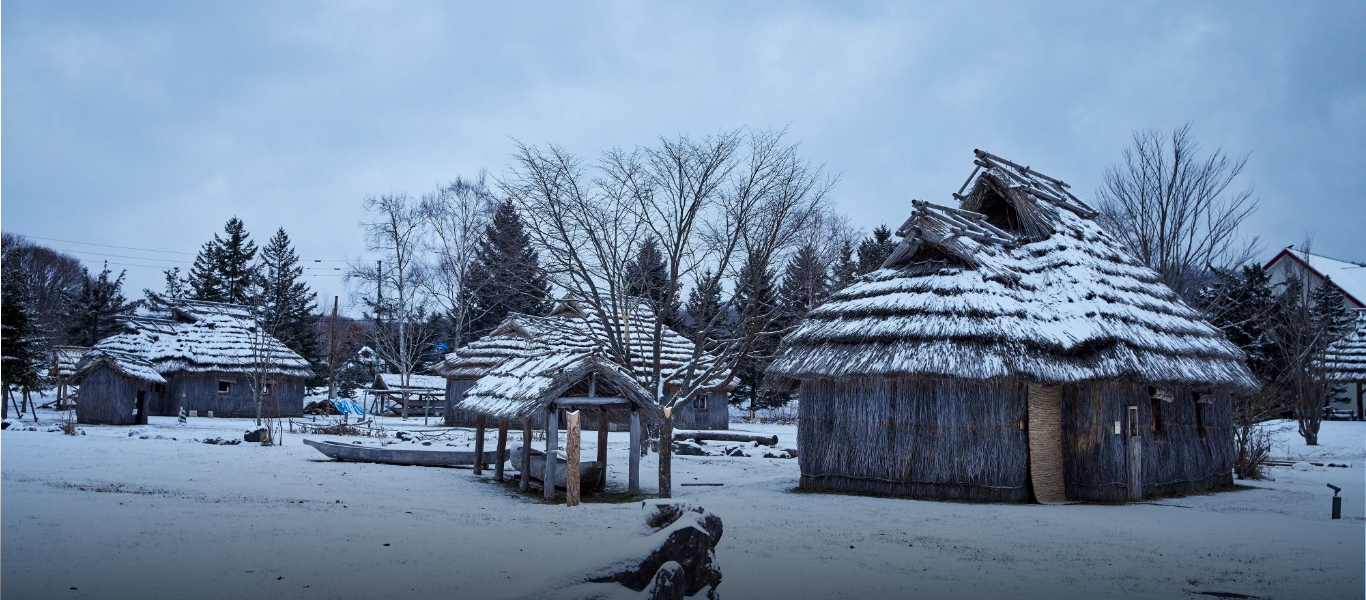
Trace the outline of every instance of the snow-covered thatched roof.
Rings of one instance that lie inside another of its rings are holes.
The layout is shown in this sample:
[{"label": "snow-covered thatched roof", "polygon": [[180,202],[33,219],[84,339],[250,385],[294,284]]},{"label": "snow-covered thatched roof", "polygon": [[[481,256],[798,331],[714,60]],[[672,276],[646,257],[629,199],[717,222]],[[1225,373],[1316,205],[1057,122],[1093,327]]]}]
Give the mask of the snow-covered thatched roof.
[{"label": "snow-covered thatched roof", "polygon": [[1328,380],[1338,382],[1359,382],[1366,383],[1366,310],[1358,311],[1355,331],[1332,343],[1320,357],[1320,364],[1324,370]]},{"label": "snow-covered thatched roof", "polygon": [[413,390],[445,392],[446,379],[440,376],[426,375],[409,375],[409,385],[405,387],[402,383],[402,375],[397,373],[381,373],[376,377],[375,389],[392,390]]},{"label": "snow-covered thatched roof", "polygon": [[[620,332],[619,339],[629,339],[632,370],[640,383],[652,379],[654,315],[645,300],[629,298],[623,319],[603,319],[589,303],[569,298],[560,301],[548,316],[540,317],[513,313],[490,334],[447,355],[434,370],[445,377],[453,379],[479,379],[496,367],[511,359],[542,358],[552,354],[561,354],[562,358],[595,352],[605,361],[609,353],[604,323],[610,323]],[[661,339],[661,372],[667,375],[679,369],[692,359],[695,347],[693,343],[667,327],[663,327]],[[718,386],[727,373],[721,373],[713,381]],[[697,371],[705,370],[709,363],[698,366]]]},{"label": "snow-covered thatched roof", "polygon": [[78,382],[82,380],[90,373],[100,366],[107,366],[127,377],[143,380],[155,383],[166,383],[165,379],[157,371],[151,362],[140,356],[115,350],[95,348],[85,352],[73,370],[71,376],[73,381]]},{"label": "snow-covered thatched roof", "polygon": [[90,348],[77,346],[56,346],[53,350],[53,366],[50,373],[51,376],[65,378],[69,378],[73,375],[77,365],[83,356]]},{"label": "snow-covered thatched roof", "polygon": [[159,373],[187,372],[194,373],[226,373],[251,371],[261,364],[271,374],[288,376],[309,377],[312,373],[306,360],[272,336],[260,334],[248,308],[243,306],[209,302],[183,300],[172,303],[170,319],[137,317],[126,320],[126,332],[99,341],[92,350],[110,350],[138,356],[149,361]]},{"label": "snow-covered thatched roof", "polygon": [[1244,363],[1243,353],[1159,280],[1158,275],[1127,254],[1095,221],[1096,212],[1069,192],[1067,184],[979,150],[970,189],[956,209],[913,200],[912,215],[897,232],[904,239],[880,269],[866,275],[810,312],[799,328],[787,336],[768,374],[786,379],[932,375],[977,379],[1012,376],[1047,384],[1126,378],[1161,384],[1208,386],[1233,391],[1252,391],[1257,385]]},{"label": "snow-covered thatched roof", "polygon": [[492,368],[465,392],[460,408],[499,418],[524,418],[545,409],[568,391],[591,376],[596,376],[595,388],[604,397],[620,398],[644,410],[648,418],[654,419],[659,407],[653,402],[653,396],[622,368],[590,351],[548,352],[531,356],[511,358]]}]

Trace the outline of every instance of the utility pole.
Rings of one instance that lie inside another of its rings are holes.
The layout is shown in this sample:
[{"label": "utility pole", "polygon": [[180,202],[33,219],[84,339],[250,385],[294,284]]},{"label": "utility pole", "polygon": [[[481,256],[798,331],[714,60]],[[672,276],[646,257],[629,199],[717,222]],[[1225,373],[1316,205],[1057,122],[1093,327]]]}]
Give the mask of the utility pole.
[{"label": "utility pole", "polygon": [[334,296],[334,306],[330,323],[329,324],[329,401],[336,399],[336,324],[338,317],[338,308],[339,296]]}]

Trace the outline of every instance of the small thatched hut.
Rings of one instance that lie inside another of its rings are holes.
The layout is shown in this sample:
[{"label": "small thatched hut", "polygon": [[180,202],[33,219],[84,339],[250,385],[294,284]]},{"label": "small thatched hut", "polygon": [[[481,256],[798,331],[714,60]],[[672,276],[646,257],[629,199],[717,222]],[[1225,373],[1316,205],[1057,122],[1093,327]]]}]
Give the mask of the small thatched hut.
[{"label": "small thatched hut", "polygon": [[[643,300],[631,299],[627,324],[600,318],[587,303],[570,298],[560,301],[547,316],[541,317],[513,313],[490,334],[447,355],[434,371],[447,378],[445,416],[447,426],[474,426],[478,415],[463,405],[466,391],[497,367],[508,361],[550,353],[570,356],[596,352],[600,356],[606,356],[602,323],[611,321],[631,335],[622,337],[631,340],[632,363],[638,381],[648,381],[651,375],[654,314]],[[727,388],[716,387],[680,405],[673,418],[676,427],[683,429],[728,429]],[[693,355],[694,343],[665,326],[661,347],[662,372],[668,373],[685,364]],[[536,426],[543,426],[543,416],[533,416]],[[678,386],[666,384],[665,394],[672,393]]]},{"label": "small thatched hut", "polygon": [[166,380],[154,368],[151,362],[140,356],[109,349],[94,349],[85,352],[71,373],[69,380],[82,386],[83,390],[76,408],[77,422],[85,424],[110,424],[115,425],[146,424],[150,406],[157,406],[166,390]]},{"label": "small thatched hut", "polygon": [[1014,502],[1116,501],[1215,488],[1232,484],[1233,447],[1229,395],[1257,389],[1240,351],[1095,223],[1096,212],[1073,196],[1065,183],[979,150],[958,209],[916,201],[911,216],[897,233],[905,239],[881,267],[830,298],[785,339],[768,375],[799,392],[800,487],[949,499]]},{"label": "small thatched hut", "polygon": [[[146,414],[176,416],[181,409],[222,417],[253,417],[257,415],[254,387],[260,384],[263,414],[275,416],[296,416],[302,414],[305,379],[312,374],[307,361],[275,338],[259,332],[247,307],[227,304],[184,300],[175,302],[170,309],[170,318],[132,318],[125,322],[126,331],[100,341],[87,354],[101,352],[124,357],[136,357],[148,363],[164,380],[160,389],[148,397]],[[80,405],[87,415],[105,414],[106,409],[97,406],[104,398],[122,403],[122,389],[101,390],[104,379],[81,379]]]}]

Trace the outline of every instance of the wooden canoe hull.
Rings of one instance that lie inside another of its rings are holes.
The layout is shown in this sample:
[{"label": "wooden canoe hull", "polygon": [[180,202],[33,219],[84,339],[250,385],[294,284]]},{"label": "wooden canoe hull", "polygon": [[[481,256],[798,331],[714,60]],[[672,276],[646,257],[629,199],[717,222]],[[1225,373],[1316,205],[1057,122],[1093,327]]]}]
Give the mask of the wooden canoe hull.
[{"label": "wooden canoe hull", "polygon": [[[602,463],[595,461],[580,461],[580,480],[583,484],[585,489],[593,489],[596,485],[603,467]],[[529,476],[532,480],[543,483],[545,464],[545,455],[542,451],[531,449]],[[555,487],[562,489],[566,488],[567,474],[567,460],[562,456],[557,456],[557,461],[555,477]],[[517,472],[520,468],[521,446],[513,446],[508,452],[512,470]]]},{"label": "wooden canoe hull", "polygon": [[[475,453],[471,451],[366,446],[327,441],[317,441],[305,439],[304,443],[333,459],[345,461],[366,462],[412,466],[439,466],[446,467],[459,466],[472,467],[475,463]],[[483,465],[489,465],[497,461],[496,452],[487,451],[483,453]]]}]

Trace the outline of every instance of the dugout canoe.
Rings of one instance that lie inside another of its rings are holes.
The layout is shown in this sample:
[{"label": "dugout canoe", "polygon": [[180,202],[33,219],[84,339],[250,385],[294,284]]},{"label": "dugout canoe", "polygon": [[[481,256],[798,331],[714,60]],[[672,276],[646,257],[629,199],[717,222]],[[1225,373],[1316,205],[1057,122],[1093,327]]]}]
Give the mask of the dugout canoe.
[{"label": "dugout canoe", "polygon": [[[425,447],[419,448],[398,448],[391,446],[370,446],[304,439],[304,443],[333,459],[345,461],[378,463],[411,466],[472,467],[475,462],[475,452],[466,450],[450,450]],[[484,451],[484,466],[490,465],[496,461],[496,453],[492,451]]]},{"label": "dugout canoe", "polygon": [[[597,482],[603,467],[602,463],[595,461],[580,461],[580,479],[584,484],[584,490],[593,489],[594,485],[590,482]],[[543,483],[545,464],[545,453],[533,448],[531,451],[529,477],[534,481]],[[555,477],[555,487],[562,489],[566,488],[567,472],[567,459],[564,450],[558,450],[556,454],[557,462]],[[512,471],[519,471],[522,448],[520,445],[514,445],[508,449],[508,458]]]}]

